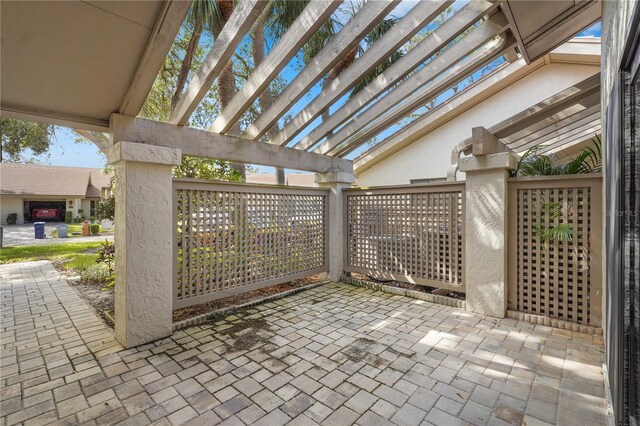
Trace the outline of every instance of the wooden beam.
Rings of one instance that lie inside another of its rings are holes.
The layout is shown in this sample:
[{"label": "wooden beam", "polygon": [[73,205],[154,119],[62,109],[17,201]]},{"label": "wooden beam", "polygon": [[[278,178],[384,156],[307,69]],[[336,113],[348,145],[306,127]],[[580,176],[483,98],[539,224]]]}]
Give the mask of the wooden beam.
[{"label": "wooden beam", "polygon": [[316,118],[352,88],[365,75],[387,58],[391,53],[399,48],[450,5],[451,1],[419,1],[416,6],[394,25],[393,30],[389,31],[372,46],[368,49],[335,79],[317,96],[273,137],[269,142],[278,145],[285,145]]},{"label": "wooden beam", "polygon": [[236,49],[261,13],[269,2],[262,0],[243,0],[235,7],[231,16],[214,42],[202,64],[194,76],[186,91],[181,95],[170,115],[169,123],[181,125],[186,125],[191,115],[204,97],[217,77],[233,55]]},{"label": "wooden beam", "polygon": [[182,150],[183,155],[207,158],[212,158],[236,162],[269,166],[322,173],[331,172],[341,172],[352,173],[352,161],[316,154],[290,148],[281,147],[237,137],[213,133],[206,131],[117,114],[112,114],[110,121],[111,142],[115,143],[120,141],[135,142]]},{"label": "wooden beam", "polygon": [[[538,70],[546,65],[543,57],[528,65],[522,58],[512,64],[508,64],[499,70],[461,92],[440,106],[419,118],[404,128],[393,134],[363,153],[353,161],[356,175],[365,171],[454,118],[521,78]],[[598,73],[576,84],[517,114],[489,128],[498,138],[507,141],[511,140],[509,135],[513,133],[509,128],[515,126],[522,130],[525,126],[520,127],[519,123],[537,115],[539,122],[541,112],[562,103],[562,109],[566,108],[565,101],[572,97],[585,96],[583,92],[598,86],[600,74]],[[471,137],[457,145],[471,147]],[[452,165],[458,159],[452,159]],[[532,125],[530,120],[526,126]]]},{"label": "wooden beam", "polygon": [[[498,69],[493,73],[486,75],[475,83],[459,92],[454,96],[432,110],[418,118],[409,125],[392,134],[354,159],[354,166],[356,175],[365,171],[441,126],[508,86],[518,79],[523,77],[545,65],[544,60],[539,60],[528,66],[523,58],[512,64],[506,64]],[[462,150],[468,141],[469,153],[471,148],[471,138],[456,145]],[[456,154],[452,152],[452,158]]]},{"label": "wooden beam", "polygon": [[505,142],[513,149],[518,149],[522,146],[528,145],[532,143],[542,143],[560,133],[566,131],[579,127],[584,124],[600,118],[600,104],[585,108],[583,105],[577,104],[574,113],[567,114],[565,118],[560,119],[549,125],[537,131],[532,129],[530,134],[524,137]]},{"label": "wooden beam", "polygon": [[266,58],[263,63],[254,70],[249,79],[234,96],[229,104],[216,119],[209,130],[216,133],[227,133],[253,102],[269,85],[277,75],[298,52],[301,47],[305,44],[339,6],[342,0],[316,0],[310,2]]},{"label": "wooden beam", "polygon": [[541,154],[554,154],[560,151],[563,151],[574,145],[591,139],[597,134],[602,134],[602,128],[601,124],[590,127],[591,128],[585,127],[583,131],[574,133],[559,141],[541,150]]},{"label": "wooden beam", "polygon": [[164,3],[148,42],[143,55],[120,108],[119,113],[134,116],[140,112],[157,76],[191,6],[192,0],[172,0]]},{"label": "wooden beam", "polygon": [[519,147],[513,149],[518,152],[523,152],[535,146],[541,146],[541,152],[545,152],[562,145],[569,140],[574,140],[577,138],[585,138],[589,135],[593,136],[596,133],[601,129],[601,120],[597,118],[589,122],[577,127],[568,127],[552,137],[547,138],[543,141],[535,141],[526,145],[522,145]]},{"label": "wooden beam", "polygon": [[461,9],[415,46],[399,60],[381,74],[376,79],[350,98],[346,103],[301,139],[293,146],[300,149],[308,149],[324,138],[386,90],[423,63],[484,15],[497,6],[485,0],[469,2]]},{"label": "wooden beam", "polygon": [[[415,110],[456,81],[464,77],[477,68],[477,64],[486,60],[504,47],[504,38],[498,43],[485,44],[491,39],[499,35],[504,29],[504,25],[491,21],[486,21],[436,57],[422,68],[385,95],[374,104],[317,147],[313,152],[322,153],[337,153],[343,146],[356,144],[369,139]],[[446,72],[446,76],[436,79],[442,72]]]},{"label": "wooden beam", "polygon": [[[544,103],[538,104],[538,108],[531,108],[521,113],[504,123],[504,127],[495,127],[498,129],[494,133],[501,139],[508,143],[527,136],[549,125],[555,124],[560,120],[594,105],[599,104],[600,98],[600,89],[598,85],[581,90],[576,85],[563,92],[563,96],[554,97],[555,101],[551,103],[545,101]],[[589,86],[586,84],[580,83],[581,86]],[[589,81],[593,81],[590,77]]]},{"label": "wooden beam", "polygon": [[401,0],[379,0],[366,3],[356,14],[327,44],[280,94],[274,101],[270,108],[262,113],[245,131],[243,136],[256,141],[263,135],[316,83],[354,47],[360,42],[363,37],[367,34],[394,8],[399,4]]}]

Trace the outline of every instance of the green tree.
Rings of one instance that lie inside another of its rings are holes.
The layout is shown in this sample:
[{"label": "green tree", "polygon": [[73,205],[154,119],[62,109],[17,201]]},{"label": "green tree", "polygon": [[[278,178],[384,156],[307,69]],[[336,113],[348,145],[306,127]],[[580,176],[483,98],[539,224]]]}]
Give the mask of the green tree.
[{"label": "green tree", "polygon": [[[54,136],[54,126],[50,125],[25,121],[2,117],[0,121],[1,147],[0,150],[0,162],[6,161],[13,162],[33,162],[37,160],[33,157],[47,153],[53,142]],[[32,157],[26,157],[30,153]]]},{"label": "green tree", "polygon": [[[251,34],[253,39],[252,48],[252,54],[256,69],[264,60],[267,37],[276,41],[283,37],[287,31],[308,4],[310,0],[291,1],[287,0],[271,0],[269,5],[254,25]],[[323,88],[327,87],[347,68],[361,55],[386,33],[398,21],[393,16],[381,21],[364,37],[363,44],[358,44],[345,54],[341,60],[330,69],[324,79]],[[331,16],[302,47],[302,61],[306,66],[323,49],[340,29],[340,23]],[[394,63],[402,57],[402,52],[398,50],[367,74],[355,85],[349,95],[352,96],[365,87]],[[270,86],[259,97],[260,109],[265,112],[273,103],[273,94]],[[364,3],[357,2],[351,4],[350,13],[352,17],[357,13]],[[269,139],[280,131],[277,122],[266,134]],[[284,170],[276,169],[277,183],[284,184]],[[328,107],[322,114],[322,120],[328,119],[330,113]]]},{"label": "green tree", "polygon": [[[225,1],[195,0],[191,11],[172,47],[140,113],[143,117],[158,121],[166,121],[179,96],[183,91],[191,71],[200,66],[205,55],[205,50],[198,45],[201,37],[206,30],[215,39],[233,10],[233,3]],[[244,180],[244,166],[234,168],[231,163],[218,160],[183,156],[182,164],[173,170],[174,177],[207,179],[212,180],[235,181]],[[219,94],[220,88],[213,86],[192,116],[191,123],[194,127],[207,128],[211,118],[217,115],[224,106]],[[227,11],[230,5],[226,3],[231,3],[231,12]],[[221,75],[230,70],[226,69]]]}]

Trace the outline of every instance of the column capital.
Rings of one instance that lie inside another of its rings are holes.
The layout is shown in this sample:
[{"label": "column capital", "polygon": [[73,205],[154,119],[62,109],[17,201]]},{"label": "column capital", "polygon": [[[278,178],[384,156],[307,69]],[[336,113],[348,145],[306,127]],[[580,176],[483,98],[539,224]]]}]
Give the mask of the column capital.
[{"label": "column capital", "polygon": [[467,172],[482,171],[500,169],[515,170],[517,165],[516,156],[510,152],[502,152],[504,153],[499,153],[480,156],[473,156],[460,159],[459,166],[459,170],[463,172]]},{"label": "column capital", "polygon": [[352,173],[342,172],[328,172],[326,173],[317,173],[315,176],[315,183],[321,185],[336,184],[340,183],[347,184],[351,184],[356,181],[355,177]]},{"label": "column capital", "polygon": [[107,150],[107,159],[109,164],[114,164],[123,161],[168,165],[172,166],[181,164],[182,151],[179,149],[175,149],[139,143],[122,141],[116,143]]}]

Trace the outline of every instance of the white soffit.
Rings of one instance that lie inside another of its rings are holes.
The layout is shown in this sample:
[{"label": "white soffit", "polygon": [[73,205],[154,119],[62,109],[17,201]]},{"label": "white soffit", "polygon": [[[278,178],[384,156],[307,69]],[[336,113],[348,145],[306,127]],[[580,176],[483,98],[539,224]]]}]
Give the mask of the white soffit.
[{"label": "white soffit", "polygon": [[[0,99],[3,116],[7,116],[102,131],[107,130],[110,113],[119,111],[125,99],[138,96],[127,95],[133,82],[144,91],[148,83],[142,84],[140,76],[136,74],[149,42],[158,38],[157,23],[170,17],[177,21],[176,32],[189,7],[189,2],[175,3],[173,7],[180,9],[178,13],[167,13],[170,3],[160,1],[1,1],[0,6],[1,62]],[[176,33],[166,35],[168,47]],[[158,69],[149,72],[152,84]]]}]

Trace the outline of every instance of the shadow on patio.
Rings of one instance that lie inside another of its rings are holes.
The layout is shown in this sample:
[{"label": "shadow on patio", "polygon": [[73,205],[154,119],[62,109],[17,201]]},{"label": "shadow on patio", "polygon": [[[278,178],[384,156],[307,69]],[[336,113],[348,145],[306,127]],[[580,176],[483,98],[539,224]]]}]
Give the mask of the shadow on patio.
[{"label": "shadow on patio", "polygon": [[366,425],[377,424],[541,424],[550,423],[584,425],[605,423],[605,405],[602,370],[603,354],[602,338],[508,319],[495,320],[458,309],[343,284],[329,284],[244,310],[235,314],[175,333],[169,338],[125,351],[115,340],[111,332],[47,261],[0,266],[2,305],[2,424],[98,423],[159,424],[288,424]]}]

